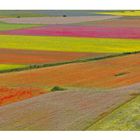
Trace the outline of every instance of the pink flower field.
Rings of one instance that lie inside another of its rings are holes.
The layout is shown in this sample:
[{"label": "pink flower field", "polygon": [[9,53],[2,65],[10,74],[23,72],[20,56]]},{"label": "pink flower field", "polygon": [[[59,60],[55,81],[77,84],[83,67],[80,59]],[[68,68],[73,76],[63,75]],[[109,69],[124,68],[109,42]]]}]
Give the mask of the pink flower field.
[{"label": "pink flower field", "polygon": [[136,28],[118,27],[105,27],[87,26],[77,26],[55,25],[53,26],[49,25],[51,26],[36,27],[25,29],[21,29],[8,31],[0,32],[0,34],[17,35],[24,35],[41,36],[64,36],[81,37],[88,37],[105,38],[126,38],[139,39],[140,37],[140,28]]}]

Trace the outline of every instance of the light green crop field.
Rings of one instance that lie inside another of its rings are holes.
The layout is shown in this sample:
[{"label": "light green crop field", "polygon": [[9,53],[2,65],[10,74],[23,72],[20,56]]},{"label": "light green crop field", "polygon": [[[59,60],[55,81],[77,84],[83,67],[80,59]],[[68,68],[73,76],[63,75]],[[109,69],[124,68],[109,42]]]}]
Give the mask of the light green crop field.
[{"label": "light green crop field", "polygon": [[12,24],[8,23],[0,22],[0,31],[9,30],[20,29],[33,27],[38,26],[40,25],[30,24]]},{"label": "light green crop field", "polygon": [[47,50],[56,51],[83,52],[103,52],[114,53],[140,51],[140,40],[134,39],[108,39],[94,38],[90,38],[62,37],[55,37],[37,36],[26,36],[8,35],[0,35],[0,48],[20,49],[35,50]]},{"label": "light green crop field", "polygon": [[96,123],[91,126],[88,130],[124,130],[122,131],[129,130],[140,130],[140,96],[138,96],[138,97],[129,102],[122,106],[118,108],[118,109],[114,111],[106,117],[102,119]]},{"label": "light green crop field", "polygon": [[116,11],[112,12],[100,12],[100,14],[106,14],[120,16],[140,16],[140,11],[135,11],[131,10],[133,11],[120,11],[114,12]]},{"label": "light green crop field", "polygon": [[0,64],[0,71],[9,70],[17,68],[22,68],[26,67],[26,65],[22,65],[12,64]]}]

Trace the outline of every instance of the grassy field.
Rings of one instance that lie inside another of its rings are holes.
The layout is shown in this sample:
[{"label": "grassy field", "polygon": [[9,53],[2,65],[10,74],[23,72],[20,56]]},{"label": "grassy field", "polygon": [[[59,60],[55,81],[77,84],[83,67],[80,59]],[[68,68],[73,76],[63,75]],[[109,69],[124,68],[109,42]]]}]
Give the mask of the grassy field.
[{"label": "grassy field", "polygon": [[11,69],[22,68],[26,66],[27,65],[23,65],[13,64],[0,64],[0,71],[8,70]]},{"label": "grassy field", "polygon": [[128,52],[139,51],[140,49],[140,40],[132,39],[111,39],[87,38],[66,37],[52,37],[28,36],[17,36],[11,35],[13,36],[7,35],[0,35],[0,48],[18,49],[37,50],[50,50],[54,51],[79,52],[102,52],[106,53]]},{"label": "grassy field", "polygon": [[100,14],[106,14],[120,16],[140,16],[140,11],[135,11],[131,10],[133,11],[121,11],[107,12],[100,12]]},{"label": "grassy field", "polygon": [[19,29],[27,28],[32,27],[38,26],[39,25],[29,24],[12,24],[8,23],[0,22],[0,31],[10,30]]},{"label": "grassy field", "polygon": [[127,130],[140,130],[140,108],[139,110],[140,106],[140,96],[138,96],[138,97],[129,102],[122,106],[118,108],[118,109],[114,111],[106,117],[102,119],[89,128],[88,130],[124,130],[122,131]]}]

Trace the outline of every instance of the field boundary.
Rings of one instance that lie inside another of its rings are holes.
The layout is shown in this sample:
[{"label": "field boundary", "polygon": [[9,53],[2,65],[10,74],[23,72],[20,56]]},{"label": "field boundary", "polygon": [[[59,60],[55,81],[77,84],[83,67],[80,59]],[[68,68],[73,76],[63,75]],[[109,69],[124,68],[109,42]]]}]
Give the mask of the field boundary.
[{"label": "field boundary", "polygon": [[26,65],[28,66],[23,68],[19,68],[4,70],[0,70],[0,74],[1,73],[16,72],[21,71],[35,69],[49,67],[57,66],[62,65],[68,64],[81,63],[93,61],[97,61],[105,59],[107,59],[111,58],[124,56],[136,54],[140,53],[140,51],[135,51],[137,52],[128,52],[116,54],[111,55],[103,56],[88,58],[76,59],[77,60],[67,61],[55,63],[48,63],[40,64],[36,64]]}]

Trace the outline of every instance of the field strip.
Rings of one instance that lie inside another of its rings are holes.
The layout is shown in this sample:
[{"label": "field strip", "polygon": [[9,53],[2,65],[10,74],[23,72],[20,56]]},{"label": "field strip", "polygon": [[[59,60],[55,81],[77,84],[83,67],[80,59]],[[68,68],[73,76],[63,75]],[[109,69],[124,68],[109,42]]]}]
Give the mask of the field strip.
[{"label": "field strip", "polygon": [[73,52],[55,51],[38,51],[30,50],[12,49],[0,49],[0,64],[41,64],[62,62],[66,61],[70,61],[78,59],[86,58],[95,57],[103,56],[112,55],[112,53],[88,53],[82,52],[84,53],[77,52]]},{"label": "field strip", "polygon": [[27,65],[17,64],[0,64],[0,73],[2,73],[8,71],[13,71],[11,70],[15,71],[17,69],[23,69],[27,67]]},{"label": "field strip", "polygon": [[118,53],[129,52],[140,51],[140,40],[136,39],[123,39],[99,38],[89,38],[69,37],[62,37],[38,36],[28,36],[8,35],[0,35],[0,48],[5,49],[3,48],[12,49],[31,50],[37,50],[56,51],[74,52],[78,52],[103,53]]},{"label": "field strip", "polygon": [[104,91],[88,90],[87,89],[83,90],[78,89],[72,90],[52,92],[51,94],[46,94],[19,102],[3,106],[0,107],[0,129],[3,130],[82,130],[103,114],[115,108],[121,104],[129,100],[135,96],[137,95],[135,93],[133,96],[133,91],[138,92],[137,89],[139,86],[136,89],[131,90],[128,92],[126,92],[125,88]]},{"label": "field strip", "polygon": [[87,26],[103,27],[113,27],[115,28],[117,27],[132,28],[130,27],[135,28],[139,28],[140,26],[140,18],[136,17],[138,18],[130,17],[132,18],[128,17],[130,18],[126,17],[120,17],[120,18],[108,20],[98,21],[92,22],[94,21],[80,23],[74,24],[70,24],[72,25]]},{"label": "field strip", "polygon": [[40,26],[41,25],[33,24],[12,24],[8,23],[0,22],[0,32],[5,31],[9,30],[7,31],[13,30],[22,29],[26,29]]},{"label": "field strip", "polygon": [[121,104],[115,108],[109,111],[109,112],[104,113],[99,117],[101,118],[99,118],[95,121],[93,122],[95,123],[93,123],[84,129],[85,130],[89,131],[90,130],[95,130],[91,127],[95,127],[93,126],[100,121],[101,121],[105,118],[109,116],[107,115],[109,115],[120,108],[126,104],[127,104],[132,101],[134,100],[139,96],[140,96],[138,93],[137,95],[132,98]]},{"label": "field strip", "polygon": [[98,25],[98,23],[102,22],[113,21],[118,19],[118,20],[124,17],[120,16],[118,18],[108,19],[101,20],[95,21],[89,21],[85,22],[87,21],[79,23],[73,23],[68,25],[87,25],[85,26],[92,25]]},{"label": "field strip", "polygon": [[102,56],[90,58],[83,58],[75,60],[69,61],[60,62],[56,63],[48,63],[44,64],[46,63],[40,64],[34,64],[26,65],[26,68],[25,66],[23,67],[10,68],[8,69],[0,70],[0,73],[15,72],[27,70],[36,69],[48,67],[52,67],[57,66],[68,64],[79,63],[89,62],[92,61],[96,61],[104,59],[108,59],[116,57],[122,57],[127,55],[138,54],[140,53],[140,52],[126,52],[128,53],[123,53],[111,55]]},{"label": "field strip", "polygon": [[[140,11],[130,10],[132,11],[120,11],[106,12],[100,12],[100,14],[110,15],[121,16],[140,16]],[[97,11],[97,13],[98,13],[98,12]]]},{"label": "field strip", "polygon": [[0,18],[0,21],[3,21],[7,23],[21,23],[24,24],[22,23],[26,24],[24,23],[29,24],[65,24],[76,23],[88,21],[95,21],[107,19],[112,19],[120,17],[121,16],[112,16],[108,15],[110,16],[84,16],[76,17],[72,16],[68,17],[35,17],[25,18],[27,17],[23,18]]},{"label": "field strip", "polygon": [[17,29],[19,30],[12,30],[0,32],[0,34],[5,35],[19,35],[36,36],[56,36],[73,37],[78,37],[85,38],[83,37],[100,38],[106,38],[129,39],[140,39],[140,28],[135,27],[137,28],[121,27],[105,27],[87,26],[70,26],[62,25],[64,26],[58,25],[54,25],[56,26],[46,26],[40,27]]},{"label": "field strip", "polygon": [[47,14],[43,14],[38,12],[38,13],[33,11],[27,10],[28,11],[24,10],[0,10],[0,18],[16,18],[31,17],[42,17],[47,16]]},{"label": "field strip", "polygon": [[140,33],[140,29],[138,28],[116,27],[118,28],[110,27],[105,27],[87,26],[79,26],[57,25],[52,26],[52,25],[50,26],[43,26],[39,27],[18,29],[7,31],[0,32],[0,34],[15,35],[20,35],[43,36],[64,36],[81,37],[88,37],[105,38],[132,38],[136,39],[140,37],[139,35]]}]

